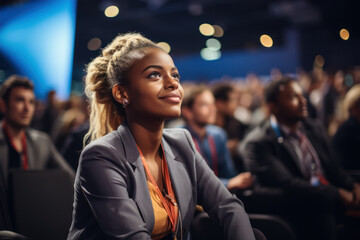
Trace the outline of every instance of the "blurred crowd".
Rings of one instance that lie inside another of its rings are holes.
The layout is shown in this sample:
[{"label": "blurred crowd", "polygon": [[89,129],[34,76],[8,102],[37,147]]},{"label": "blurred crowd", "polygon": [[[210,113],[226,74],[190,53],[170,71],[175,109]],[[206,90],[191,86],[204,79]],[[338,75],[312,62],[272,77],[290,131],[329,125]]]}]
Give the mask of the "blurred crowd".
[{"label": "blurred crowd", "polygon": [[[256,174],[256,168],[249,170],[249,164],[244,163],[244,153],[239,150],[243,140],[255,129],[266,122],[274,112],[269,107],[269,101],[266,97],[265,89],[269,83],[279,81],[285,77],[279,69],[275,69],[267,76],[263,77],[252,73],[243,78],[236,78],[224,77],[220,79],[206,82],[188,81],[182,81],[185,94],[182,118],[168,120],[165,127],[185,127],[190,131],[197,149],[208,161],[209,165],[230,191],[234,192],[244,201],[248,211],[261,212],[268,201],[263,198],[248,198],[251,193],[247,190],[252,189],[259,183]],[[319,123],[326,133],[325,140],[334,151],[333,159],[358,181],[360,180],[360,153],[357,149],[360,142],[360,66],[345,70],[327,71],[316,67],[312,72],[300,71],[290,76],[301,88],[301,95],[307,107],[307,117]],[[58,99],[55,91],[49,91],[46,101],[35,100],[35,113],[30,124],[31,128],[47,133],[58,151],[75,172],[81,151],[86,141],[85,136],[89,129],[89,107],[87,98],[73,93],[67,101]],[[342,199],[346,202],[346,196],[350,196],[346,206],[353,206],[356,199],[358,190],[354,190],[353,197],[351,187],[340,194]],[[202,100],[196,113],[195,99],[202,95]],[[209,115],[201,110],[206,104],[210,105],[207,110]],[[204,143],[204,136],[214,136]],[[226,148],[223,153],[218,150],[223,146]],[[279,144],[284,141],[278,138]],[[199,89],[197,93],[193,93],[195,89]],[[211,129],[208,125],[215,126]],[[272,192],[271,196],[277,195]],[[194,95],[189,97],[190,93]],[[269,206],[275,208],[275,205]],[[360,235],[358,231],[356,236]]]}]

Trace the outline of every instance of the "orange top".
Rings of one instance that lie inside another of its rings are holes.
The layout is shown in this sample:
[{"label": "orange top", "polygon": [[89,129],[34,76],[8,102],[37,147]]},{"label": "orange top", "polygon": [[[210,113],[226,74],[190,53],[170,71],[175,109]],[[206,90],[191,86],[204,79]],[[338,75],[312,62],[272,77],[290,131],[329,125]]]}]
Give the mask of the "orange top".
[{"label": "orange top", "polygon": [[155,180],[151,174],[149,170],[144,157],[138,147],[140,154],[141,158],[148,180],[147,182],[148,184],[150,196],[154,210],[155,222],[152,234],[151,235],[152,239],[160,239],[170,233],[170,230],[175,233],[178,216],[178,212],[176,200],[174,192],[172,188],[171,182],[169,174],[168,168],[163,149],[162,150],[162,176],[165,184],[164,187],[163,192],[161,192]]},{"label": "orange top", "polygon": [[154,212],[155,221],[153,230],[151,234],[151,238],[155,240],[163,238],[171,232],[171,228],[172,226],[170,220],[166,211],[164,207],[161,202],[160,198],[157,193],[157,189],[156,191],[157,186],[155,186],[149,181],[147,181],[151,199]]}]

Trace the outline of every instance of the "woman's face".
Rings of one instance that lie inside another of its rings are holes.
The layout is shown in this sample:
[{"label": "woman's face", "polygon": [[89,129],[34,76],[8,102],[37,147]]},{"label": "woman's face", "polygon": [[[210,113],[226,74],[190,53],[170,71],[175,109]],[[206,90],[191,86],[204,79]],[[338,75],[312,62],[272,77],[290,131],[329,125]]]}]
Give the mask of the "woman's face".
[{"label": "woman's face", "polygon": [[180,83],[180,77],[177,69],[174,64],[172,58],[167,53],[160,49],[156,48],[148,48],[144,50],[144,56],[140,59],[135,61],[127,75],[130,84],[126,87],[126,91],[130,103],[126,110],[129,117],[139,117],[148,120],[153,119],[166,120],[164,119],[179,117],[181,113],[181,104],[183,97],[183,89]]}]

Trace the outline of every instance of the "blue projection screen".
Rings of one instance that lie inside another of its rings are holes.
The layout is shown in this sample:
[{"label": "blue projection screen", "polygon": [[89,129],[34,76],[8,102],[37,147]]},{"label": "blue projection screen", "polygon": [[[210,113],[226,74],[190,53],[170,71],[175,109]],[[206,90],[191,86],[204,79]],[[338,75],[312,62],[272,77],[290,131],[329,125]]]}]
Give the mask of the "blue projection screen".
[{"label": "blue projection screen", "polygon": [[33,0],[21,4],[15,5],[0,9],[0,52],[15,68],[18,74],[29,77],[34,83],[36,96],[40,99],[46,98],[47,92],[51,90],[55,90],[60,98],[64,99],[68,98],[70,92],[73,60],[76,13],[76,0]]}]

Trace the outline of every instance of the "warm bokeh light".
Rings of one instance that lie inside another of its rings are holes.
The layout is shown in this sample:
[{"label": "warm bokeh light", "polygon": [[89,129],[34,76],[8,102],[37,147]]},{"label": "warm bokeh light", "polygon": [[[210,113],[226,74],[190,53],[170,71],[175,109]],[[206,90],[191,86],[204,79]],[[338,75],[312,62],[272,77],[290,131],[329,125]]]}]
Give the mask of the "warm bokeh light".
[{"label": "warm bokeh light", "polygon": [[98,38],[93,38],[91,39],[90,39],[87,45],[88,49],[92,51],[98,50],[101,46],[101,40]]},{"label": "warm bokeh light", "polygon": [[206,45],[209,49],[214,50],[214,51],[219,50],[221,49],[221,45],[220,41],[214,38],[211,38],[206,41]]},{"label": "warm bokeh light", "polygon": [[220,58],[221,56],[221,52],[219,51],[215,51],[209,48],[203,48],[200,53],[201,57],[205,60],[208,61],[216,60]]},{"label": "warm bokeh light", "polygon": [[214,31],[214,32],[213,36],[216,37],[222,37],[224,35],[224,31],[222,27],[218,25],[213,25]]},{"label": "warm bokeh light", "polygon": [[273,46],[273,41],[271,37],[269,35],[263,34],[262,36],[261,34],[260,40],[261,44],[265,47],[268,47],[269,48]]},{"label": "warm bokeh light", "polygon": [[341,29],[339,35],[340,33],[340,37],[344,40],[348,40],[350,35],[348,30],[346,29]]},{"label": "warm bokeh light", "polygon": [[106,8],[104,13],[106,17],[110,17],[109,18],[117,16],[119,12],[119,10],[117,6],[110,6]]},{"label": "warm bokeh light", "polygon": [[205,23],[203,25],[202,23],[199,27],[199,31],[202,32],[200,33],[206,36],[210,36],[214,34],[215,31],[213,26],[209,24]]},{"label": "warm bokeh light", "polygon": [[325,62],[324,57],[321,55],[317,55],[315,58],[314,64],[318,67],[322,68],[324,66]]},{"label": "warm bokeh light", "polygon": [[157,43],[158,46],[168,53],[171,51],[171,48],[169,44],[165,42],[161,42]]}]

